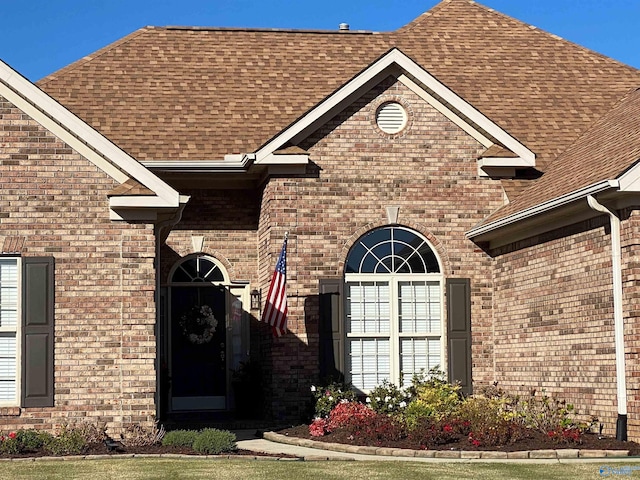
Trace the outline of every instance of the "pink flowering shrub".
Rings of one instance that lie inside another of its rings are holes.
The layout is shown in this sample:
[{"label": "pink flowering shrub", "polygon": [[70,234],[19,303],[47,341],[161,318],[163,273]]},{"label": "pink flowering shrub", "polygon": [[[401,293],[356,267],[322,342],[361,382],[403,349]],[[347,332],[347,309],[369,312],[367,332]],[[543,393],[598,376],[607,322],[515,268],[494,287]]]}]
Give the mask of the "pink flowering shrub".
[{"label": "pink flowering shrub", "polygon": [[333,431],[339,428],[361,427],[374,417],[376,416],[376,413],[369,407],[359,402],[349,402],[345,401],[340,403],[334,407],[329,416],[328,431]]},{"label": "pink flowering shrub", "polygon": [[310,434],[315,437],[323,436],[328,432],[327,427],[328,423],[326,419],[322,418],[317,418],[310,424],[309,429]]}]

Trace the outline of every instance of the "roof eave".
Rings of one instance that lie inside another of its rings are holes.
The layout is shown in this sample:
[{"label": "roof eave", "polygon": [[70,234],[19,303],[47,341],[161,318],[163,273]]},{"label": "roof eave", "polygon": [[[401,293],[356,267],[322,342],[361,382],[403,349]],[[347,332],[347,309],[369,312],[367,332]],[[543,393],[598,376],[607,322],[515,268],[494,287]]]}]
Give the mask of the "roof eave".
[{"label": "roof eave", "polygon": [[468,231],[465,235],[470,239],[474,241],[488,241],[496,237],[510,228],[518,224],[569,205],[580,200],[585,199],[589,195],[595,195],[606,191],[619,189],[619,181],[615,179],[604,180],[545,202],[523,210],[489,223],[481,224]]}]

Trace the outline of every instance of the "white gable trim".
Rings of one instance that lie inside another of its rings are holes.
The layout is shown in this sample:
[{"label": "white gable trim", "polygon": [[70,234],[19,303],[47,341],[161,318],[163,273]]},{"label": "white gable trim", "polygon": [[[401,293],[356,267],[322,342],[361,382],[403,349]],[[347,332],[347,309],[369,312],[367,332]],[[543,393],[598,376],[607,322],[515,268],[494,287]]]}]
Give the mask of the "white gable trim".
[{"label": "white gable trim", "polygon": [[463,130],[475,139],[485,147],[488,148],[492,146],[494,142],[485,136],[474,127],[460,117],[430,94],[407,76],[403,74],[398,77],[398,80],[427,102]]},{"label": "white gable trim", "polygon": [[[159,201],[163,207],[177,207],[181,201],[179,193],[106,138],[5,63],[0,60],[0,94],[14,105],[95,165],[116,181],[122,183],[133,178],[157,194]],[[112,197],[110,201],[113,206],[117,197]]]},{"label": "white gable trim", "polygon": [[[426,89],[409,79],[407,75],[403,75],[403,82],[410,81],[414,86],[406,85],[410,88],[421,90],[434,100],[446,111],[451,114],[465,131],[481,130],[519,156],[528,167],[535,167],[535,154],[439,81],[398,49],[394,48],[357,75],[322,102],[261,147],[256,153],[256,164],[260,164],[269,156],[289,142],[296,144],[365,91],[391,72],[394,68],[398,68],[426,87]],[[480,135],[481,143],[487,147],[495,143],[478,131],[473,135]],[[443,104],[449,105],[472,123],[476,124],[479,128],[475,129],[465,120]],[[444,100],[439,102],[435,97]],[[432,96],[428,91],[433,92]]]}]

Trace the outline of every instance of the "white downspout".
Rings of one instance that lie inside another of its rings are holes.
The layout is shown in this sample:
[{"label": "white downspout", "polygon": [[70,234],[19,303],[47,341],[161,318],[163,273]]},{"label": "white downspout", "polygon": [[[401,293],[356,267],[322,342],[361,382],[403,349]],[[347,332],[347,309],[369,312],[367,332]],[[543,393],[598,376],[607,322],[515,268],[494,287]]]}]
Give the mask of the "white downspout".
[{"label": "white downspout", "polygon": [[597,201],[592,195],[588,195],[587,200],[590,207],[594,210],[608,215],[610,219],[611,231],[612,265],[613,289],[614,315],[615,349],[618,417],[616,427],[616,439],[627,441],[627,406],[626,383],[625,351],[624,340],[624,324],[622,304],[622,280],[620,219],[616,214]]}]

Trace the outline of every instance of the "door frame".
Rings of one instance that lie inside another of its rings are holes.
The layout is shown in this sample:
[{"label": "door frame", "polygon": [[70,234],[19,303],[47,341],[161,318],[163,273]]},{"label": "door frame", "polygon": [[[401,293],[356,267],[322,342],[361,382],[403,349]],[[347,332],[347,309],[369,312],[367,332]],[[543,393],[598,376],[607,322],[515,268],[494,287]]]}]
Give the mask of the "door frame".
[{"label": "door frame", "polygon": [[[164,405],[163,411],[167,414],[195,411],[228,411],[233,409],[233,392],[231,388],[231,382],[233,371],[239,363],[247,360],[250,354],[249,313],[248,309],[250,300],[250,285],[248,281],[231,281],[225,268],[215,257],[201,253],[196,253],[182,258],[172,267],[166,284],[162,285],[160,295],[161,303],[160,330],[161,338],[159,343],[161,363],[161,376],[160,395],[163,399]],[[172,392],[171,378],[173,370],[172,359],[172,322],[177,320],[172,318],[172,287],[189,288],[208,288],[217,286],[225,289],[225,325],[226,329],[225,342],[225,387],[226,395],[222,397],[173,397]],[[208,282],[170,282],[178,266],[195,257],[203,257],[212,262],[219,268],[223,275],[223,280]],[[232,318],[232,303],[236,303],[234,299],[240,300],[240,309],[236,308],[236,316],[240,311],[240,318]],[[240,322],[239,328],[234,329],[234,322]],[[175,398],[181,399],[176,403]]]}]

